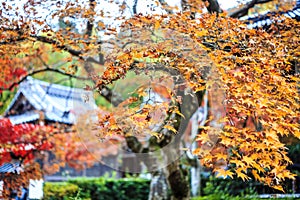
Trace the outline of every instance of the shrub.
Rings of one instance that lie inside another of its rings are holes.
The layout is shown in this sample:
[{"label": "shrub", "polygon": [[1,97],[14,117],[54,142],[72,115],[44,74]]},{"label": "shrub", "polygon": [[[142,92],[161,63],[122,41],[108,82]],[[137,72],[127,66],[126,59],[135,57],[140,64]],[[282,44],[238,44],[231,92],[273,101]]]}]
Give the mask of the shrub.
[{"label": "shrub", "polygon": [[[111,179],[113,178],[76,178],[63,183],[67,185],[75,185],[77,188],[77,190],[69,194],[64,194],[71,199],[76,196],[78,189],[81,191],[78,194],[78,199],[91,200],[116,200],[114,199],[123,200],[141,200],[148,199],[149,189],[150,185],[150,181],[145,179],[137,178]],[[47,188],[52,186],[50,185],[54,185],[57,183],[47,183],[44,189],[45,197],[50,200],[59,200],[64,198],[57,198],[58,196],[61,197],[56,193],[62,193],[59,189],[55,190],[50,190]]]},{"label": "shrub", "polygon": [[58,183],[45,183],[44,188],[44,195],[43,199],[46,200],[67,200],[71,199],[70,197],[76,196],[77,192],[78,192],[79,188],[77,185],[70,183],[65,182],[62,182]]}]

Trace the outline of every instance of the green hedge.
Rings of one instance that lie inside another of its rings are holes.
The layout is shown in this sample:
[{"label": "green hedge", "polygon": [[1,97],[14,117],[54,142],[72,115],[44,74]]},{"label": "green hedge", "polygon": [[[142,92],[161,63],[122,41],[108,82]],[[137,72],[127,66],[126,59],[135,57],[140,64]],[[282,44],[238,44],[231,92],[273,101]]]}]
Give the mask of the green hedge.
[{"label": "green hedge", "polygon": [[[65,182],[63,193],[61,188],[56,187],[57,183],[46,183],[44,189],[44,193],[45,199],[54,200],[76,199],[75,196],[77,199],[94,200],[116,200],[114,199],[123,200],[133,200],[131,199],[140,200],[144,200],[148,199],[150,181],[145,179],[137,178],[112,179],[104,178],[96,178],[92,179],[86,178],[80,178],[69,180],[66,184]],[[60,195],[64,193],[65,197],[70,197],[65,199]],[[75,190],[73,186],[76,186],[76,190]]]},{"label": "green hedge", "polygon": [[76,196],[79,190],[79,188],[77,185],[65,182],[61,182],[59,183],[45,183],[44,188],[44,200],[66,200],[71,199],[67,197],[70,197]]},{"label": "green hedge", "polygon": [[[44,189],[44,195],[46,200],[65,200],[69,199],[100,200],[112,200],[116,199],[125,200],[139,200],[148,199],[148,197],[150,186],[150,180],[147,180],[139,178],[129,178],[119,179],[107,178],[101,177],[103,178],[80,178],[69,180],[68,182],[58,183],[46,183]],[[234,199],[234,197],[238,198],[250,196],[255,196],[259,194],[266,193],[270,194],[275,193],[281,193],[259,183],[252,181],[244,182],[238,179],[226,179],[211,177],[201,177],[201,195],[204,196],[199,199]],[[285,184],[285,189],[287,193],[292,193],[290,190],[291,186],[290,183]]]},{"label": "green hedge", "polygon": [[[229,179],[218,178],[211,176],[207,177],[201,177],[201,197],[195,197],[190,199],[195,200],[241,200],[239,199],[248,200],[263,200],[260,198],[258,198],[259,194],[278,194],[283,192],[273,189],[269,187],[257,182],[253,180],[248,180],[250,181],[245,182],[239,179],[233,179],[227,178]],[[287,193],[292,194],[291,187],[291,182],[287,181],[284,185],[284,188]],[[283,200],[290,200],[294,198],[280,198]],[[275,199],[273,198],[266,198],[268,199]]]},{"label": "green hedge", "polygon": [[[253,180],[253,179],[250,180],[245,182],[240,179],[233,179],[227,178],[227,179],[212,177],[214,176],[209,176],[211,177],[202,177],[201,182],[201,194],[207,196],[207,195],[222,194],[228,194],[232,196],[258,195],[259,194],[283,194],[283,192],[273,189],[263,184]],[[293,194],[292,187],[292,181],[290,180],[286,180],[283,185],[283,187],[285,191],[285,193],[289,194]]]}]

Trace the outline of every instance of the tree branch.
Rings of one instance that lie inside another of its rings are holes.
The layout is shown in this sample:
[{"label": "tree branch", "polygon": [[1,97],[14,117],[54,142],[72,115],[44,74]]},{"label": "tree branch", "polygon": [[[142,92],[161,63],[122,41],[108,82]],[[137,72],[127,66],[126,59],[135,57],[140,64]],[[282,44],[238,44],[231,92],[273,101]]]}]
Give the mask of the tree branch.
[{"label": "tree branch", "polygon": [[[69,74],[61,70],[48,67],[42,69],[34,71],[21,78],[19,81],[13,83],[8,87],[0,87],[0,90],[6,91],[10,91],[11,90],[18,85],[24,81],[28,76],[32,76],[43,72],[52,72],[61,74],[71,78],[74,78],[80,80],[91,80],[89,77],[85,77],[73,75],[74,74]],[[120,95],[114,93],[111,89],[106,86],[102,86],[101,90],[99,90],[99,94],[104,97],[107,101],[112,103],[115,106],[122,102],[123,100],[120,96]]]},{"label": "tree branch", "polygon": [[[99,61],[91,57],[86,58],[82,56],[83,52],[82,51],[78,51],[71,48],[66,45],[61,44],[57,41],[48,37],[43,36],[31,35],[29,36],[31,37],[21,37],[21,36],[17,38],[5,40],[0,42],[0,45],[3,45],[12,44],[16,42],[21,42],[26,40],[26,39],[30,40],[37,41],[53,45],[55,45],[56,48],[66,51],[72,55],[77,57],[80,59],[84,60],[88,60],[91,62],[102,65],[104,64],[104,62],[103,58],[100,57]],[[96,44],[102,44],[102,41],[100,41]],[[86,42],[86,44],[89,44],[89,42]]]},{"label": "tree branch", "polygon": [[248,14],[249,9],[253,8],[255,5],[260,4],[266,3],[274,0],[253,0],[240,9],[230,14],[229,16],[233,18],[239,18],[244,16]]},{"label": "tree branch", "polygon": [[138,0],[134,0],[134,4],[132,8],[133,10],[133,14],[136,15],[137,13],[137,6]]},{"label": "tree branch", "polygon": [[[94,63],[103,65],[104,63],[104,61],[100,59],[99,61],[91,57],[86,58],[82,56],[83,52],[72,49],[65,45],[61,44],[60,44],[55,40],[51,39],[47,37],[41,36],[30,36],[36,39],[38,41],[49,44],[55,45],[55,47],[60,49],[66,51],[72,55],[78,57],[78,58],[83,60],[87,60]],[[101,44],[103,42],[98,42],[98,44]]]},{"label": "tree branch", "polygon": [[207,10],[211,13],[222,13],[222,9],[221,9],[219,4],[217,0],[204,0],[204,2],[208,2],[208,5],[206,6]]},{"label": "tree branch", "polygon": [[38,41],[49,44],[55,45],[55,47],[60,49],[63,50],[67,51],[74,56],[76,56],[80,58],[81,59],[85,59],[81,56],[82,52],[80,51],[78,51],[71,49],[65,45],[59,44],[57,41],[44,36],[40,36],[32,35],[31,37],[36,39]]},{"label": "tree branch", "polygon": [[0,90],[4,90],[9,91],[11,90],[18,85],[24,81],[28,76],[32,76],[36,74],[48,71],[58,73],[69,77],[78,79],[79,80],[91,80],[87,77],[83,77],[70,74],[67,73],[58,69],[57,69],[46,67],[47,68],[40,69],[27,74],[27,75],[23,77],[18,81],[13,83],[8,87],[0,87]]},{"label": "tree branch", "polygon": [[[102,96],[109,102],[113,105],[116,106],[120,104],[123,100],[123,98],[118,94],[114,93],[105,85],[100,86],[102,87],[98,87],[99,94]],[[84,61],[84,67],[85,71],[89,74],[90,77],[94,77],[96,74],[95,70],[93,66],[90,62],[92,60],[89,60],[94,58],[90,57]],[[87,30],[86,35],[89,37],[93,36],[92,35],[93,24],[93,20],[91,19],[89,19],[87,23]],[[93,12],[94,12],[95,6],[95,0],[89,0],[90,4],[90,11]],[[104,63],[104,60],[103,55],[101,52],[101,47],[99,47],[99,61]],[[97,80],[96,80],[92,78],[94,84],[97,84]]]},{"label": "tree branch", "polygon": [[[90,19],[87,21],[87,30],[86,34],[90,36],[92,35],[93,24],[94,20],[92,18],[88,18]],[[89,3],[90,9],[93,13],[94,12],[95,6],[95,0],[89,0]]]},{"label": "tree branch", "polygon": [[159,0],[160,3],[165,10],[168,14],[172,14],[173,12],[172,8],[171,10],[170,7],[165,0]]}]

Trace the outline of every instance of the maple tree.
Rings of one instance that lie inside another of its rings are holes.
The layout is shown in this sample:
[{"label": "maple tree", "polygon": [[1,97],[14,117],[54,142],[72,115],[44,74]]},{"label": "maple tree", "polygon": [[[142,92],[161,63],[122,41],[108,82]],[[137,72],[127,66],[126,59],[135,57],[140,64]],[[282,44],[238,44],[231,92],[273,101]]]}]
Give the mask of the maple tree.
[{"label": "maple tree", "polygon": [[[181,169],[179,161],[171,156],[180,154],[180,146],[177,141],[181,139],[182,130],[187,126],[187,121],[195,110],[195,104],[186,106],[186,101],[201,100],[206,89],[210,95],[211,119],[207,126],[203,127],[198,139],[203,144],[212,144],[210,148],[204,145],[195,150],[195,154],[199,155],[203,164],[214,169],[221,176],[237,177],[247,180],[252,177],[276,189],[283,190],[280,184],[287,178],[295,177],[286,168],[291,162],[287,155],[287,149],[279,137],[288,136],[299,137],[299,76],[296,72],[299,61],[299,23],[290,19],[276,18],[268,30],[248,30],[245,24],[237,19],[231,18],[221,11],[217,1],[181,1],[182,10],[178,12],[164,1],[158,1],[154,7],[162,7],[167,14],[142,15],[137,12],[137,1],[134,1],[132,9],[134,16],[128,17],[123,13],[128,12],[128,6],[125,1],[120,6],[120,11],[114,19],[123,22],[119,30],[103,22],[105,18],[112,18],[109,13],[105,13],[97,7],[98,2],[91,0],[85,5],[77,1],[71,2],[60,1],[48,3],[47,7],[55,6],[55,10],[48,15],[46,21],[44,16],[39,16],[37,9],[44,1],[30,1],[24,4],[23,13],[11,14],[12,8],[9,1],[2,3],[1,19],[4,23],[1,26],[0,56],[4,63],[10,63],[13,58],[24,63],[24,68],[16,69],[16,65],[6,65],[3,72],[2,90],[13,88],[18,83],[5,74],[17,75],[18,80],[26,75],[41,72],[51,72],[61,73],[74,78],[83,78],[76,74],[79,70],[89,77],[86,89],[94,89],[113,105],[114,109],[107,114],[98,116],[97,136],[103,138],[115,135],[124,136],[129,149],[136,153],[152,153],[155,149],[168,147],[166,155],[172,157],[167,161],[168,181],[175,197],[179,199],[189,198],[189,188]],[[163,84],[159,93],[167,99],[164,103],[140,105],[140,99],[146,97],[145,90],[154,86],[141,87],[136,90],[137,96],[133,96],[125,101],[107,86],[125,77],[129,71],[150,75],[151,83],[153,70],[163,74],[158,80],[169,79],[168,84]],[[47,58],[40,56],[42,50],[36,46],[37,42],[51,45],[51,51],[69,53],[64,62],[69,63],[64,70],[51,67],[53,63],[47,64]],[[261,1],[254,1],[230,16],[239,17],[246,14],[253,4],[262,3]],[[137,138],[142,134],[149,135],[150,144],[146,149]],[[55,30],[48,19],[58,19],[66,26]],[[72,25],[71,18],[84,19],[82,27],[77,29]],[[218,168],[215,164],[220,159],[227,163],[228,169]],[[115,39],[107,41],[101,40],[101,31]],[[212,14],[202,14],[205,6]],[[144,160],[148,168],[153,167],[153,162],[149,164]],[[152,129],[155,124],[160,124],[157,130]],[[153,169],[157,170],[158,159]],[[5,82],[12,79],[10,86]],[[34,63],[38,61],[41,67]],[[221,126],[212,126],[217,123]]]},{"label": "maple tree", "polygon": [[[170,19],[164,22],[164,17],[137,16],[127,21],[131,30],[142,28],[141,32],[147,28],[151,30],[162,30],[176,29],[180,33],[184,33],[190,36],[196,44],[207,50],[209,58],[214,61],[214,65],[210,66],[214,72],[212,77],[203,85],[203,74],[199,68],[203,67],[199,63],[203,64],[199,58],[196,63],[191,63],[187,60],[195,59],[183,54],[183,56],[176,53],[177,46],[172,46],[165,40],[156,43],[152,46],[134,46],[129,50],[125,49],[122,54],[118,54],[98,82],[97,87],[120,78],[126,73],[118,68],[120,67],[124,70],[137,69],[149,69],[145,63],[137,63],[136,58],[143,57],[157,59],[153,62],[160,64],[157,70],[163,67],[178,70],[192,90],[196,92],[207,88],[212,93],[219,93],[219,96],[223,94],[221,100],[211,99],[212,108],[219,105],[214,114],[220,112],[225,115],[222,121],[224,125],[222,129],[207,126],[198,139],[207,142],[214,142],[210,137],[214,135],[220,140],[216,146],[207,153],[201,148],[196,150],[197,154],[201,155],[203,164],[213,167],[215,161],[223,159],[231,166],[228,170],[213,168],[222,176],[236,176],[246,180],[250,178],[249,174],[253,175],[256,180],[263,182],[279,190],[283,190],[279,183],[286,178],[293,178],[293,175],[286,168],[290,162],[284,144],[280,141],[280,137],[291,135],[299,138],[299,95],[298,91],[299,77],[293,71],[292,62],[299,62],[299,50],[298,23],[290,20],[286,20],[271,27],[269,33],[262,30],[248,30],[239,21],[222,16],[203,15],[198,21],[190,20],[184,15],[176,15],[174,20]],[[131,109],[132,113],[128,111],[116,114],[118,118],[125,119],[127,126],[132,123],[145,128],[152,120],[144,120],[142,126],[140,121],[136,121],[135,117],[140,117],[141,113],[135,114],[137,110]],[[121,133],[126,127],[119,120],[111,121],[109,117],[109,125],[105,132],[115,132],[117,128]],[[185,41],[185,48],[191,49],[188,54],[199,55],[200,51],[194,43],[190,44]],[[145,119],[151,113],[150,109],[142,113]],[[133,122],[127,122],[129,116],[133,116]],[[167,110],[172,113],[177,111],[172,108]],[[171,34],[167,32],[165,37],[169,38]],[[206,47],[212,45],[213,49]],[[172,131],[172,128],[164,127]],[[117,66],[114,60],[118,61]],[[247,122],[252,119],[252,123]],[[219,152],[215,154],[211,152]]]},{"label": "maple tree", "polygon": [[[1,178],[4,182],[4,190],[2,194],[2,198],[7,198],[10,194],[10,190],[13,189],[19,190],[22,184],[28,185],[30,179],[41,179],[44,175],[56,173],[60,168],[66,165],[70,166],[78,170],[91,166],[98,161],[82,144],[82,142],[74,130],[67,132],[63,131],[64,129],[54,127],[50,125],[37,125],[28,123],[16,125],[12,125],[9,119],[5,118],[0,119],[1,150],[0,153],[0,165],[7,163],[12,163],[19,166],[15,166],[18,172],[5,173],[1,174]],[[107,153],[98,151],[98,158],[110,154]],[[92,141],[89,145],[95,145]],[[97,152],[92,152],[96,154]]]},{"label": "maple tree", "polygon": [[[49,150],[52,146],[51,142],[45,139],[45,133],[51,132],[50,127],[39,127],[35,125],[31,124],[24,124],[13,126],[9,120],[10,119],[0,119],[1,144],[0,161],[0,165],[7,163],[12,162],[12,160],[16,160],[21,163],[27,164],[32,162],[34,158],[35,151]],[[41,171],[37,165],[26,165],[28,166],[25,171],[22,171],[20,167],[19,168],[15,166],[19,173],[15,175],[14,173],[1,174],[1,180],[4,181],[5,188],[2,192],[2,198],[8,198],[10,194],[10,190],[14,190],[18,191],[23,182],[24,183],[28,184],[30,178],[37,179],[42,177]],[[33,133],[38,131],[39,135]]]}]

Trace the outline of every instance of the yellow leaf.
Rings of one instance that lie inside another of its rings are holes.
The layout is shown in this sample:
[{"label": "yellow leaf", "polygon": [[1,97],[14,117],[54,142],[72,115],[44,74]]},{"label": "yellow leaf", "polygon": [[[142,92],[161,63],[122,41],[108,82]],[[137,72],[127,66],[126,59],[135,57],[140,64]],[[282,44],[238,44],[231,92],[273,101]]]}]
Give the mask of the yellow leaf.
[{"label": "yellow leaf", "polygon": [[253,163],[252,166],[258,170],[260,172],[265,172],[265,171],[259,164],[255,163]]},{"label": "yellow leaf", "polygon": [[184,118],[185,118],[185,117],[177,108],[174,112]]},{"label": "yellow leaf", "polygon": [[244,73],[239,71],[238,72],[234,72],[234,76],[236,77],[240,77],[241,78],[245,77]]},{"label": "yellow leaf", "polygon": [[223,177],[224,179],[228,176],[232,178],[233,178],[233,172],[232,172],[229,170],[219,169],[217,169],[215,170],[217,174],[216,173],[216,177]]},{"label": "yellow leaf", "polygon": [[156,30],[160,27],[160,23],[157,19],[155,22],[154,29]]},{"label": "yellow leaf", "polygon": [[241,168],[237,168],[239,169],[235,170],[237,175],[237,177],[241,178],[243,181],[249,180],[251,178],[242,172],[244,170]]},{"label": "yellow leaf", "polygon": [[236,166],[237,167],[242,167],[242,168],[246,166],[245,163],[237,159],[233,159],[235,160],[230,160],[230,163],[234,163]]},{"label": "yellow leaf", "polygon": [[243,161],[244,161],[248,164],[250,165],[254,163],[254,161],[251,157],[243,156]]},{"label": "yellow leaf", "polygon": [[280,191],[284,192],[284,190],[282,186],[280,185],[275,185],[277,186],[273,186],[271,187],[277,190],[281,190]]},{"label": "yellow leaf", "polygon": [[177,130],[173,127],[169,125],[166,125],[163,127],[175,133],[177,133]]},{"label": "yellow leaf", "polygon": [[217,153],[215,156],[218,160],[222,160],[220,159],[226,160],[227,159],[227,155],[222,153]]},{"label": "yellow leaf", "polygon": [[261,179],[256,170],[252,170],[252,173],[256,181],[257,179],[257,181],[261,180]]},{"label": "yellow leaf", "polygon": [[197,37],[201,37],[207,35],[208,33],[209,32],[205,29],[200,30],[202,31],[197,31],[196,34]]}]

